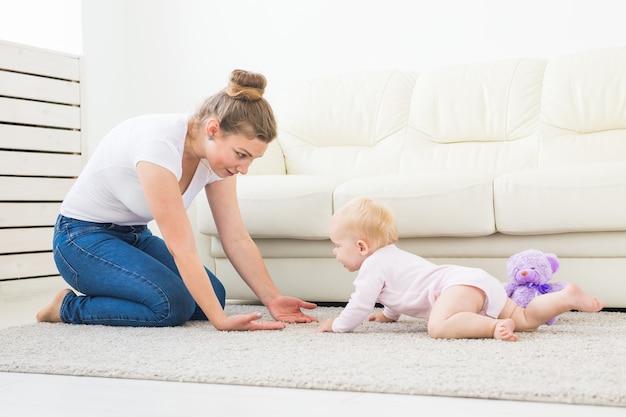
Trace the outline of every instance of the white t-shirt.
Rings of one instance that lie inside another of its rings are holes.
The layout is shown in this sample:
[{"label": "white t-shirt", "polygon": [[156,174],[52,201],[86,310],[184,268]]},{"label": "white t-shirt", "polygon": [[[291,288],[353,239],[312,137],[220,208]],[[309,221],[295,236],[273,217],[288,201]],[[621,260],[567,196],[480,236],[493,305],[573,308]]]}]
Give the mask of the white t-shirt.
[{"label": "white t-shirt", "polygon": [[[182,160],[189,116],[185,114],[156,114],[136,117],[123,122],[109,132],[102,140],[91,157],[63,202],[60,210],[62,215],[80,220],[102,223],[112,223],[120,225],[144,225],[153,219],[137,174],[136,166],[139,161],[148,161],[170,170],[179,180],[182,175]],[[182,197],[185,208],[189,207],[198,193],[209,183],[222,179],[200,162],[189,186]]]},{"label": "white t-shirt", "polygon": [[443,290],[454,285],[469,285],[479,288],[485,292],[487,298],[483,313],[496,319],[504,307],[507,297],[503,284],[496,278],[481,269],[454,265],[438,265],[409,252],[402,250],[392,244],[378,249],[364,261],[354,282],[355,290],[344,310],[334,321],[332,327],[333,332],[350,332],[367,318],[378,301],[384,306],[383,314],[388,318],[396,320],[403,314],[420,318],[428,318],[435,302]]}]

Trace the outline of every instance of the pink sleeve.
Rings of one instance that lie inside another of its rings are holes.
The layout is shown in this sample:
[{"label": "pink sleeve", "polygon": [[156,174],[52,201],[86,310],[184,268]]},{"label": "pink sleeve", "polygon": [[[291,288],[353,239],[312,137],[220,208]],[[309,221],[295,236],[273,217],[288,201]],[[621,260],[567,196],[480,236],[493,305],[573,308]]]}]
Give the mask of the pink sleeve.
[{"label": "pink sleeve", "polygon": [[388,307],[384,306],[383,313],[385,317],[391,320],[397,321],[400,318],[401,314],[395,311]]},{"label": "pink sleeve", "polygon": [[352,294],[348,303],[340,315],[334,320],[332,328],[333,332],[341,333],[350,332],[364,321],[373,310],[384,285],[383,274],[375,268],[362,267],[357,277],[354,282],[355,290]]}]

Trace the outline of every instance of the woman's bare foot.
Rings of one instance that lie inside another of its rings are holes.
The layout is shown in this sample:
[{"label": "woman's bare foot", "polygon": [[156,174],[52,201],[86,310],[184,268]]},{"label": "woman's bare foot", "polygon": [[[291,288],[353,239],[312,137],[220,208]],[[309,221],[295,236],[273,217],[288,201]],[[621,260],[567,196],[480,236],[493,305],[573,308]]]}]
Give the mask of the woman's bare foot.
[{"label": "woman's bare foot", "polygon": [[508,319],[498,320],[496,323],[493,336],[496,339],[506,341],[518,341],[518,336],[514,333],[515,327],[515,323],[513,319],[507,318]]},{"label": "woman's bare foot", "polygon": [[71,291],[70,289],[64,289],[57,293],[50,304],[45,307],[36,314],[36,318],[37,322],[61,322],[60,311],[62,302],[67,293]]},{"label": "woman's bare foot", "polygon": [[585,293],[581,288],[574,284],[568,284],[562,291],[566,292],[573,305],[573,309],[585,312],[596,312],[601,310],[605,305],[595,297],[593,297]]}]

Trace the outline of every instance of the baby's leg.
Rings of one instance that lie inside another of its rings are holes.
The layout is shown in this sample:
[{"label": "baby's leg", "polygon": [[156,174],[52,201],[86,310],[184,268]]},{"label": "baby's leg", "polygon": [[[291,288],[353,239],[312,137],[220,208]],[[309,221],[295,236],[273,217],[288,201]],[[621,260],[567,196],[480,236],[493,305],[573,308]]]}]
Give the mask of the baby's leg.
[{"label": "baby's leg", "polygon": [[605,305],[597,299],[585,293],[576,284],[569,284],[563,290],[542,295],[535,298],[528,304],[526,308],[516,307],[513,301],[508,302],[503,311],[501,318],[508,317],[512,318],[515,322],[517,330],[528,331],[536,330],[538,326],[544,324],[550,319],[571,310],[577,310],[587,312],[596,312],[601,310]]},{"label": "baby's leg", "polygon": [[457,285],[444,290],[435,303],[428,321],[428,331],[430,336],[434,338],[495,338],[508,341],[515,341],[518,337],[514,334],[515,326],[514,320],[499,320],[479,314],[485,303],[486,297],[483,291],[475,287],[462,285]]}]

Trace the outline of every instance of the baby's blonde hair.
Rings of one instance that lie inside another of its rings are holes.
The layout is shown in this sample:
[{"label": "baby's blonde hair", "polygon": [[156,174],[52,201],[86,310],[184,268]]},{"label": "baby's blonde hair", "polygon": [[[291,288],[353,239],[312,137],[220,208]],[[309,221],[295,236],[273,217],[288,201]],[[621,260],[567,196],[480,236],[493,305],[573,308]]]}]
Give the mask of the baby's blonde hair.
[{"label": "baby's blonde hair", "polygon": [[362,239],[366,241],[374,247],[379,248],[389,244],[393,244],[397,242],[398,238],[398,232],[397,223],[394,215],[390,208],[383,202],[366,197],[358,197],[350,201],[335,212],[334,216],[340,220],[345,232],[353,235],[358,239]]}]

